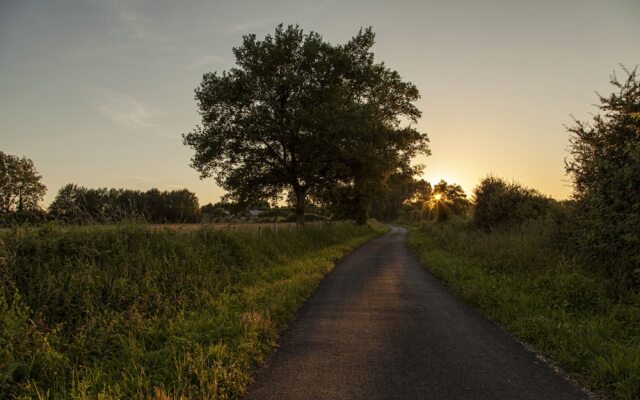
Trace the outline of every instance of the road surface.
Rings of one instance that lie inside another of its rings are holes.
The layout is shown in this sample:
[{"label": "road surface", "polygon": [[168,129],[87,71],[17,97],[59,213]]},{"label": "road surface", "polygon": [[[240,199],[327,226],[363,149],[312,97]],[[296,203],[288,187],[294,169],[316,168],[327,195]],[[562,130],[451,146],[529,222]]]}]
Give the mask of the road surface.
[{"label": "road surface", "polygon": [[256,373],[256,382],[249,388],[246,399],[302,400],[321,399],[512,399],[587,399],[586,395],[561,377],[502,329],[459,300],[431,275],[407,249],[404,243],[407,230],[395,227],[391,232],[361,247],[342,260],[322,282],[314,294],[303,307],[294,323],[284,332],[278,349]]}]

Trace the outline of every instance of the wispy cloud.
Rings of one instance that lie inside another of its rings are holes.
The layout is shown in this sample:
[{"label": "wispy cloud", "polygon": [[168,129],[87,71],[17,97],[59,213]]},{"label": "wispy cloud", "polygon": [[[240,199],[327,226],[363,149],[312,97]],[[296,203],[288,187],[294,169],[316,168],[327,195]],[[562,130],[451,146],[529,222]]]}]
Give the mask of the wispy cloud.
[{"label": "wispy cloud", "polygon": [[230,34],[244,33],[255,29],[273,25],[282,22],[284,16],[270,16],[261,18],[247,20],[243,22],[231,25],[224,32]]},{"label": "wispy cloud", "polygon": [[213,55],[209,55],[207,56],[203,56],[196,60],[192,63],[186,66],[185,69],[190,70],[198,69],[207,65],[220,63],[225,61],[225,59],[221,57]]},{"label": "wispy cloud", "polygon": [[93,45],[89,45],[79,49],[75,49],[73,53],[68,56],[70,58],[81,58],[86,56],[99,55],[117,52],[143,47],[141,44],[118,45],[112,46],[105,46]]},{"label": "wispy cloud", "polygon": [[131,96],[124,93],[106,89],[101,89],[97,98],[96,110],[112,122],[128,130],[157,130],[163,126],[157,122],[162,114],[156,107],[150,104],[136,99]]},{"label": "wispy cloud", "polygon": [[182,185],[166,185],[166,188],[171,189],[183,189],[187,187],[183,185]]},{"label": "wispy cloud", "polygon": [[118,24],[120,28],[125,28],[132,35],[142,37],[146,35],[146,31],[143,25],[143,18],[141,18],[134,7],[134,2],[127,0],[112,0],[102,3],[105,5],[115,18],[114,19]]},{"label": "wispy cloud", "polygon": [[173,141],[180,137],[171,125],[167,123],[168,119],[168,113],[155,105],[131,96],[125,93],[105,88],[98,87],[93,90],[95,94],[94,101],[94,109],[108,120],[122,129],[131,132],[138,132],[148,134],[152,134]]},{"label": "wispy cloud", "polygon": [[322,3],[318,6],[312,11],[311,15],[314,15],[318,13],[324,9],[325,8],[333,4],[338,2],[338,0],[330,0],[323,3]]},{"label": "wispy cloud", "polygon": [[144,49],[152,51],[180,51],[186,49],[196,50],[201,52],[205,50],[189,42],[170,35],[163,34],[152,28],[154,21],[147,16],[140,14],[136,8],[139,2],[127,0],[112,0],[101,3],[107,16],[108,32],[105,36],[84,39],[82,45],[73,49],[69,57],[74,58],[80,58],[88,56],[117,54],[121,52]]}]

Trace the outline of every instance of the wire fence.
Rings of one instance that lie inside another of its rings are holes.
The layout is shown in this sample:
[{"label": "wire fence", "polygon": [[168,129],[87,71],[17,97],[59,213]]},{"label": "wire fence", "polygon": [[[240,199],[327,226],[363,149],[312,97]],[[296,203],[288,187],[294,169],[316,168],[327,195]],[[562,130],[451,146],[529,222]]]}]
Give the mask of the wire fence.
[{"label": "wire fence", "polygon": [[341,221],[325,220],[306,221],[305,224],[299,224],[295,222],[248,222],[226,223],[196,223],[174,224],[156,224],[148,225],[153,229],[167,229],[181,231],[190,231],[204,228],[207,229],[221,229],[235,231],[244,231],[255,232],[259,234],[267,231],[280,232],[289,232],[301,229],[309,228],[326,227],[341,224],[350,223],[350,221],[340,220]]}]

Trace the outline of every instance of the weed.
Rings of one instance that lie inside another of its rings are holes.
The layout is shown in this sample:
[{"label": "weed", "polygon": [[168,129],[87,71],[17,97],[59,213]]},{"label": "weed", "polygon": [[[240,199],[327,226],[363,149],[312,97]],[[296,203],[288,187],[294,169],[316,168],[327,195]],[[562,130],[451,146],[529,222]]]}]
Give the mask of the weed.
[{"label": "weed", "polygon": [[289,322],[295,311],[337,259],[355,246],[379,234],[381,229],[342,224],[289,232],[264,230],[261,234],[208,229],[181,232],[149,229],[143,226],[60,228],[54,226],[5,232],[0,257],[0,398],[97,399],[227,399],[240,397],[250,380],[250,372],[275,345],[279,331]]},{"label": "weed", "polygon": [[640,399],[640,298],[632,293],[622,295],[612,291],[617,286],[574,261],[563,258],[561,253],[554,249],[550,224],[544,220],[534,220],[516,229],[496,230],[489,234],[474,228],[469,222],[460,221],[444,224],[425,224],[410,233],[409,244],[430,271],[449,285],[455,293],[563,367],[570,375],[607,397],[626,399]]}]

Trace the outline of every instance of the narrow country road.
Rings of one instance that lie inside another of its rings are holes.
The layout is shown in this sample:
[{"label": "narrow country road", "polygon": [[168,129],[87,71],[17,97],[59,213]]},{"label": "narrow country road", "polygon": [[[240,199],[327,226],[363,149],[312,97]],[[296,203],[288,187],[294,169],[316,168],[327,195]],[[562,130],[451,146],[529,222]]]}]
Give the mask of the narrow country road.
[{"label": "narrow country road", "polygon": [[336,266],[301,310],[297,319],[281,338],[279,348],[256,374],[256,381],[249,389],[246,399],[302,400],[319,399],[512,399],[586,399],[586,395],[564,380],[502,329],[459,300],[431,275],[405,247],[406,229],[394,227],[391,232],[357,249]]}]

